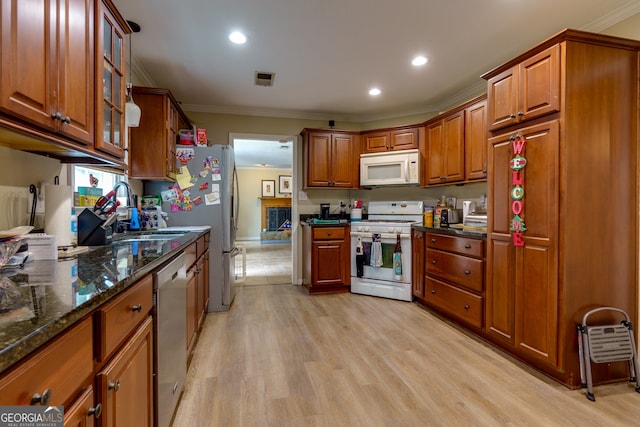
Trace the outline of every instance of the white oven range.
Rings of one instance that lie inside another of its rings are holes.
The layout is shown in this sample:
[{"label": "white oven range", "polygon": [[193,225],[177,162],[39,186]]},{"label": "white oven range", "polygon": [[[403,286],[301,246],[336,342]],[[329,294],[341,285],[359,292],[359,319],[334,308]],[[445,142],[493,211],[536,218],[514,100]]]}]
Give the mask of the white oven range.
[{"label": "white oven range", "polygon": [[[411,224],[422,223],[423,213],[423,201],[388,201],[386,202],[370,202],[368,208],[368,220],[351,223],[351,292],[406,301],[412,301],[411,265]],[[402,253],[402,276],[396,276],[393,266],[393,254],[399,234]],[[358,273],[356,252],[359,242],[363,250],[364,266]]]}]

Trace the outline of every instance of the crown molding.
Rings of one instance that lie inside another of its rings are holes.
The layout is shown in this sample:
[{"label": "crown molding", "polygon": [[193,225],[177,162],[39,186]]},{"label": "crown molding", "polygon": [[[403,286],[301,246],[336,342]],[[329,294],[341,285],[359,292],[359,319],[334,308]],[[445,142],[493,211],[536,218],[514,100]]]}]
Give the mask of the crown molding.
[{"label": "crown molding", "polygon": [[580,28],[580,30],[599,33],[640,12],[640,3],[636,0],[630,0],[624,5],[602,16],[588,24]]}]

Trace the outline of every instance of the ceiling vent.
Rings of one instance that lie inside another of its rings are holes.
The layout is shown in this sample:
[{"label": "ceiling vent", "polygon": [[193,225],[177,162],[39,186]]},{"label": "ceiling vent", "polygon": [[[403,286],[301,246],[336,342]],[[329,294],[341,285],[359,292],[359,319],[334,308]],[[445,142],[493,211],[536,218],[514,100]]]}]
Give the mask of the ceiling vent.
[{"label": "ceiling vent", "polygon": [[257,71],[255,75],[255,84],[261,86],[273,86],[273,82],[275,77],[275,73],[263,72],[261,72]]}]

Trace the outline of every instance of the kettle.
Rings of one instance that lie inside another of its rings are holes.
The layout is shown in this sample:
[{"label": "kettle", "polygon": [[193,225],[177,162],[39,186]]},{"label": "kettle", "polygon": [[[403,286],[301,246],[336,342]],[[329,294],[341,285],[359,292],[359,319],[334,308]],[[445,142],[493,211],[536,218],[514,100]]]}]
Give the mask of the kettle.
[{"label": "kettle", "polygon": [[463,224],[468,214],[472,214],[476,212],[476,205],[475,201],[465,200],[462,205],[462,216]]}]

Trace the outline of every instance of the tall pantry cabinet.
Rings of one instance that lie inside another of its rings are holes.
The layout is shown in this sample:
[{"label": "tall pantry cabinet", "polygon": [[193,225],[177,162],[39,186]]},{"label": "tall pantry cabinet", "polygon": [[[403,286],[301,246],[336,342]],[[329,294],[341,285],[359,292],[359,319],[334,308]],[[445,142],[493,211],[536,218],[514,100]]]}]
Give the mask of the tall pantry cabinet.
[{"label": "tall pantry cabinet", "polygon": [[[612,306],[625,310],[635,321],[638,317],[638,199],[637,195],[638,95],[638,54],[640,42],[571,30],[565,30],[483,76],[488,82],[487,118],[490,132],[488,158],[488,192],[487,279],[484,329],[487,337],[515,355],[570,386],[579,386],[580,382],[576,326],[588,310],[598,306]],[[600,382],[628,377],[627,363],[594,365],[594,380]],[[516,245],[511,226],[518,207],[518,179],[523,192],[521,217],[526,228],[522,234],[522,245]],[[514,140],[523,137],[526,142],[521,155],[527,162],[518,173],[510,167],[515,156]]]}]

